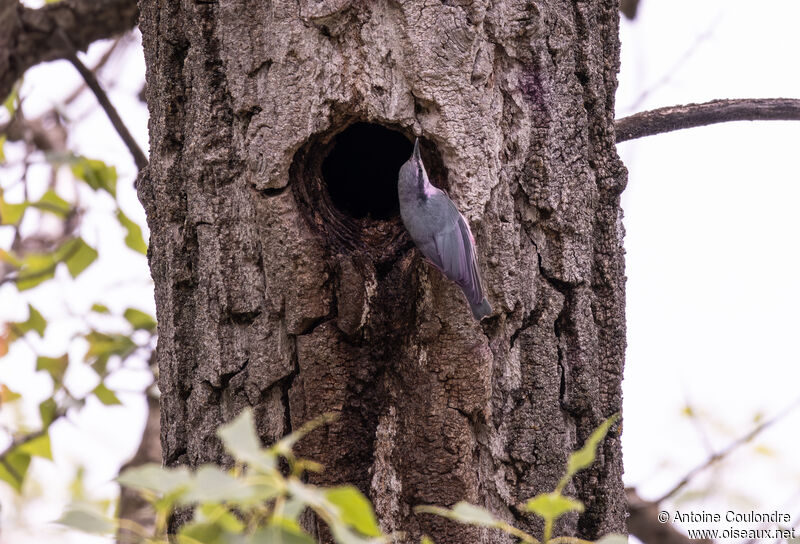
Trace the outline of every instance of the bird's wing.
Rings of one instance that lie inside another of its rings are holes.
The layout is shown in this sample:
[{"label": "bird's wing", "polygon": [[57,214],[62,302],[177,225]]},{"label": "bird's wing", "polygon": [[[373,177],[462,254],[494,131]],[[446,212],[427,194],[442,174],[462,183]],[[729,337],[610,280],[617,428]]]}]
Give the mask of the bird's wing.
[{"label": "bird's wing", "polygon": [[421,248],[424,254],[450,279],[460,286],[469,301],[474,304],[478,304],[483,300],[484,295],[477,264],[473,237],[464,217],[460,214],[453,203],[446,196],[442,195],[451,218],[446,227],[438,231],[433,237],[432,243],[426,244]]}]

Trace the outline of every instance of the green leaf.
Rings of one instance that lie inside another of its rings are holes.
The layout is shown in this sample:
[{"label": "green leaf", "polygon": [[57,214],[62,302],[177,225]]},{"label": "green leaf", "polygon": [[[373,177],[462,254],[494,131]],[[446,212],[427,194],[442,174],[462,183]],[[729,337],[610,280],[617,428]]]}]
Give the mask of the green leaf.
[{"label": "green leaf", "polygon": [[573,476],[579,471],[588,467],[595,461],[597,446],[605,437],[609,429],[619,418],[618,412],[606,419],[590,436],[581,449],[572,453],[569,457],[566,474],[559,483],[557,490],[562,490]]},{"label": "green leaf", "polygon": [[20,493],[31,458],[29,454],[21,452],[18,449],[9,453],[4,456],[4,463],[0,463],[0,480],[7,482],[16,491]]},{"label": "green leaf", "polygon": [[14,323],[10,324],[12,338],[9,339],[12,341],[22,336],[31,331],[35,331],[39,336],[43,338],[47,327],[47,322],[43,317],[39,311],[30,304],[28,304],[29,316],[27,320],[23,322]]},{"label": "green leaf", "polygon": [[98,253],[95,249],[88,245],[82,238],[78,237],[69,243],[69,249],[65,251],[63,259],[66,264],[71,276],[75,278],[97,259]]},{"label": "green leaf", "polygon": [[218,524],[193,521],[186,524],[179,530],[178,541],[181,544],[224,544],[226,540],[222,538],[223,534],[223,529]]},{"label": "green leaf", "polygon": [[269,450],[279,455],[288,456],[293,456],[293,448],[296,443],[306,435],[318,427],[331,422],[338,418],[338,414],[334,413],[326,413],[302,425],[300,429],[286,436],[272,445]]},{"label": "green leaf", "polygon": [[26,290],[34,287],[54,277],[57,262],[55,253],[33,253],[27,255],[22,259],[20,272],[15,282],[18,290]]},{"label": "green leaf", "polygon": [[27,454],[32,457],[35,456],[47,459],[52,460],[52,455],[50,438],[48,432],[41,435],[19,446],[16,451]]},{"label": "green leaf", "polygon": [[7,203],[0,192],[0,224],[5,225],[15,225],[20,222],[29,204],[28,202],[18,203]]},{"label": "green leaf", "polygon": [[196,510],[195,519],[200,522],[211,523],[216,524],[229,533],[238,534],[245,530],[245,525],[226,507],[220,504],[214,503],[202,503]]},{"label": "green leaf", "polygon": [[117,478],[119,484],[132,488],[150,491],[160,495],[166,495],[174,493],[179,493],[187,489],[192,484],[192,476],[186,467],[166,468],[154,463],[149,463],[124,470]]},{"label": "green leaf", "polygon": [[102,404],[107,405],[120,405],[121,403],[115,394],[110,390],[101,382],[98,386],[93,389],[91,393],[95,395]]},{"label": "green leaf", "polygon": [[258,470],[267,472],[273,470],[276,466],[276,456],[264,450],[260,440],[256,433],[252,409],[245,409],[231,422],[219,428],[217,433],[227,450],[237,461],[245,463]]},{"label": "green leaf", "polygon": [[554,520],[566,513],[574,511],[581,512],[584,510],[584,505],[579,501],[562,495],[558,492],[540,494],[529,500],[523,505],[523,509],[536,514],[546,520]]},{"label": "green leaf", "polygon": [[4,135],[0,135],[0,164],[4,163],[5,161],[4,145],[6,141],[7,137],[3,134]]},{"label": "green leaf", "polygon": [[262,528],[256,531],[248,542],[248,544],[315,544],[315,541],[307,534],[300,530],[296,530],[283,526],[272,526]]},{"label": "green leaf", "polygon": [[81,508],[82,509],[71,509],[65,512],[62,516],[56,523],[70,527],[87,533],[98,534],[111,534],[115,529],[115,524],[110,520],[98,513],[93,511]]},{"label": "green leaf", "polygon": [[421,539],[421,540],[420,544],[435,544],[435,543],[431,538],[426,535],[423,535]]},{"label": "green leaf", "polygon": [[129,336],[121,334],[107,334],[96,331],[92,331],[83,337],[89,342],[89,348],[83,359],[88,362],[94,360],[92,367],[101,375],[105,375],[107,362],[111,356],[115,355],[125,358],[136,349],[136,345]]},{"label": "green leaf", "polygon": [[57,412],[57,405],[55,400],[51,397],[46,399],[39,404],[39,411],[42,422],[42,427],[45,428],[49,426],[54,420]]},{"label": "green leaf", "polygon": [[79,156],[75,158],[71,168],[72,172],[75,177],[84,181],[94,190],[104,190],[116,197],[117,172],[115,167],[107,165],[102,161]]},{"label": "green leaf", "polygon": [[106,314],[110,313],[110,309],[105,305],[98,303],[96,303],[91,306],[91,311],[95,312],[96,313]]},{"label": "green leaf", "polygon": [[242,481],[235,478],[215,465],[203,465],[196,471],[192,484],[185,495],[181,499],[182,504],[189,504],[197,502],[224,502],[247,503],[256,502],[260,499],[257,488],[249,485]]},{"label": "green leaf", "polygon": [[60,383],[68,366],[69,359],[67,354],[66,354],[58,358],[54,358],[42,356],[38,356],[36,363],[36,370],[48,372],[56,384]]},{"label": "green leaf", "polygon": [[419,513],[429,513],[439,515],[459,522],[488,527],[497,527],[505,522],[495,517],[486,509],[461,501],[456,504],[451,510],[444,508],[433,506],[418,506],[414,510]]},{"label": "green leaf", "polygon": [[379,527],[371,504],[358,489],[352,486],[341,486],[326,490],[325,495],[326,499],[337,507],[339,511],[339,517],[341,521],[353,527],[366,536],[381,536],[381,531]]},{"label": "green leaf", "polygon": [[597,540],[595,544],[628,544],[629,541],[627,536],[622,534],[616,533],[610,533]]},{"label": "green leaf", "polygon": [[145,255],[147,254],[147,244],[144,240],[141,227],[129,218],[119,209],[116,214],[118,221],[126,230],[125,243],[129,248]]},{"label": "green leaf", "polygon": [[31,205],[41,210],[47,212],[63,217],[67,216],[72,210],[72,206],[65,200],[58,195],[54,190],[50,189],[37,201]]},{"label": "green leaf", "polygon": [[6,98],[3,104],[9,114],[12,118],[18,106],[18,91],[21,84],[21,80],[18,80],[13,86],[10,94]]},{"label": "green leaf", "polygon": [[150,315],[142,311],[132,308],[127,308],[122,316],[137,330],[144,330],[153,331],[157,325],[156,320]]},{"label": "green leaf", "polygon": [[20,399],[22,395],[18,393],[13,391],[4,384],[0,384],[0,405],[14,401]]}]

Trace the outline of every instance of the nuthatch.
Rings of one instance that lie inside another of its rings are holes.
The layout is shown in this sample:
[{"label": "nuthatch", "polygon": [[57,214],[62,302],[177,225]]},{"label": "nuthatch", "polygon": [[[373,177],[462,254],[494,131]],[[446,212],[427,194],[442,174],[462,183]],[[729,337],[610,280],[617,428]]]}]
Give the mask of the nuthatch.
[{"label": "nuthatch", "polygon": [[491,313],[492,309],[485,296],[475,251],[475,243],[467,222],[446,194],[430,183],[421,158],[417,139],[411,158],[402,165],[399,172],[398,189],[401,218],[412,239],[424,256],[428,259],[447,277],[460,287],[470,305],[474,317],[479,320]]}]

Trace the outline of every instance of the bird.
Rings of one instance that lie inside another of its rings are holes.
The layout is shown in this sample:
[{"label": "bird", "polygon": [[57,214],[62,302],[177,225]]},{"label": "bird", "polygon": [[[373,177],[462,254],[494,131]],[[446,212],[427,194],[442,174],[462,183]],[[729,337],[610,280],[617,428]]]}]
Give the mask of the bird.
[{"label": "bird", "polygon": [[478,321],[491,314],[492,308],[485,295],[475,250],[475,242],[467,222],[446,193],[431,184],[420,155],[419,142],[417,138],[410,158],[401,166],[398,177],[398,194],[401,219],[416,246],[426,258],[448,278],[460,287],[470,306],[473,316]]}]

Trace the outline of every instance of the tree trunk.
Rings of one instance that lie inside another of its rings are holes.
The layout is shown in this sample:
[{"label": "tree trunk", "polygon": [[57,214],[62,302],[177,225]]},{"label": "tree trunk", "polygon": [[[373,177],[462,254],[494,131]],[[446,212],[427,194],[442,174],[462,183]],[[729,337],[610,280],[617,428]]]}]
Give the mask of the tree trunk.
[{"label": "tree trunk", "polygon": [[[150,261],[157,295],[163,456],[168,465],[227,461],[214,430],[247,406],[255,407],[261,437],[268,443],[323,412],[338,411],[340,419],[301,442],[301,453],[326,465],[319,483],[354,483],[372,498],[384,529],[406,531],[410,543],[426,533],[443,543],[510,542],[498,533],[411,512],[414,505],[472,501],[541,537],[541,525],[514,505],[557,484],[568,457],[603,419],[620,409],[625,338],[622,230],[619,197],[627,176],[615,152],[613,121],[619,47],[617,2],[467,2],[307,0],[188,2],[141,1],[140,25],[145,45],[152,162],[138,183],[151,231]],[[396,194],[397,167],[410,156],[414,135],[420,135],[424,161],[434,184],[445,188],[472,226],[493,315],[477,324],[458,289],[419,256],[400,222]],[[604,441],[595,465],[581,473],[566,491],[586,503],[586,512],[563,518],[555,533],[592,539],[611,531],[624,531],[625,508],[619,435]]]}]

